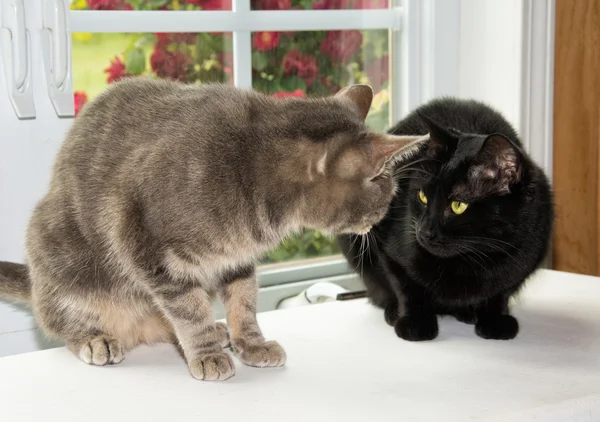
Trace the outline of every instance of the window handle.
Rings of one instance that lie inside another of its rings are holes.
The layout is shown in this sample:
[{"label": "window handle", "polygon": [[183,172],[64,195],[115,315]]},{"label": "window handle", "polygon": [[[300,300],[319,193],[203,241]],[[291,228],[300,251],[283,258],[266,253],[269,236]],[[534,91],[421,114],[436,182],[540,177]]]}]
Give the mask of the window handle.
[{"label": "window handle", "polygon": [[68,10],[63,0],[43,0],[42,54],[46,82],[49,96],[57,115],[61,117],[74,117],[74,105],[72,85],[71,56],[71,34]]},{"label": "window handle", "polygon": [[0,40],[2,61],[9,99],[18,118],[23,119],[35,118],[36,115],[31,80],[31,50],[30,37],[26,26],[24,0],[0,0],[1,19]]}]

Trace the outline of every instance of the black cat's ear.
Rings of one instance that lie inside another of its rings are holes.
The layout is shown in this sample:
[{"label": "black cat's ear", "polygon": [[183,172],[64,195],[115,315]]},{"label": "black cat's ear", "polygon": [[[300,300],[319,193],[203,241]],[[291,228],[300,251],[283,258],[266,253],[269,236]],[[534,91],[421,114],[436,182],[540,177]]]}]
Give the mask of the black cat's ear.
[{"label": "black cat's ear", "polygon": [[355,84],[347,87],[335,94],[336,97],[349,100],[355,104],[363,120],[367,117],[372,103],[374,94],[372,88],[367,85],[361,85]]},{"label": "black cat's ear", "polygon": [[458,143],[460,134],[456,131],[452,131],[443,127],[421,112],[417,111],[417,115],[423,120],[428,128],[430,134],[430,138],[428,154],[435,158],[441,158],[454,152]]},{"label": "black cat's ear", "polygon": [[497,194],[501,195],[510,193],[510,186],[521,181],[523,160],[520,150],[508,138],[501,134],[493,134],[486,137],[469,170],[469,178],[471,182],[477,184],[481,189],[483,194]]}]

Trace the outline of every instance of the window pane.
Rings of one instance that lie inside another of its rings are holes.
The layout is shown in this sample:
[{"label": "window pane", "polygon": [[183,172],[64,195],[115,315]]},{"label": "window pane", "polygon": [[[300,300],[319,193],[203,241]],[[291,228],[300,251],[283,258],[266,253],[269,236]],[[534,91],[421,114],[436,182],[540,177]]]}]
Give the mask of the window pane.
[{"label": "window pane", "polygon": [[389,127],[389,100],[388,81],[389,75],[388,30],[374,30],[364,31],[350,30],[345,31],[264,32],[255,32],[252,36],[252,53],[253,85],[255,89],[278,97],[285,96],[327,95],[338,92],[344,86],[355,83],[365,83],[371,85],[376,93],[373,106],[366,122],[374,130],[383,131]]},{"label": "window pane", "polygon": [[[368,126],[377,131],[383,131],[389,128],[389,96],[388,83],[389,71],[388,30],[355,31],[357,30],[343,31],[269,32],[257,32],[253,34],[252,47],[253,87],[257,90],[280,97],[285,96],[331,95],[343,87],[355,83],[366,83],[373,87],[375,94],[372,108],[367,119]],[[331,238],[320,233],[308,231],[288,239],[277,249],[269,254],[265,262],[278,262],[331,255],[339,252],[336,242]]]},{"label": "window pane", "polygon": [[154,34],[88,33],[73,33],[73,68],[76,114],[84,103],[99,94],[110,83],[125,77],[129,77],[138,75],[179,80],[188,83],[213,82],[232,83],[233,60],[232,55],[232,38],[230,33],[158,33]]},{"label": "window pane", "polygon": [[322,10],[345,9],[377,9],[388,8],[388,0],[251,0],[251,4],[252,10],[287,10],[291,9],[298,10]]},{"label": "window pane", "polygon": [[232,0],[71,0],[71,9],[74,10],[170,10],[203,10],[207,11],[222,10],[231,10]]}]

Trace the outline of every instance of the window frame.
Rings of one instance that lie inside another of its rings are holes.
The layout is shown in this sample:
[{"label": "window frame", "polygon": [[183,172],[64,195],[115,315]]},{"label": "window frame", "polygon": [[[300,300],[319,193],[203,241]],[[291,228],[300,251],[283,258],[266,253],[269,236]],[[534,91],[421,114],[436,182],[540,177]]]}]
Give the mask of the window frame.
[{"label": "window frame", "polygon": [[[387,29],[389,33],[390,67],[390,81],[399,81],[390,85],[390,119],[394,122],[400,120],[406,113],[428,99],[441,93],[450,95],[455,94],[458,83],[458,55],[454,54],[454,61],[445,62],[445,72],[436,71],[432,65],[437,54],[452,59],[452,52],[457,49],[458,32],[460,0],[446,0],[442,2],[431,0],[390,0],[388,9],[330,10],[295,10],[275,11],[251,10],[250,0],[232,0],[232,11],[98,11],[70,10],[71,31],[92,33],[195,32],[231,32],[233,40],[233,74],[234,86],[242,88],[252,88],[251,32],[262,31],[371,30]],[[353,272],[341,255],[301,261],[262,266],[258,267],[258,278],[261,288],[338,276],[347,276]]]}]

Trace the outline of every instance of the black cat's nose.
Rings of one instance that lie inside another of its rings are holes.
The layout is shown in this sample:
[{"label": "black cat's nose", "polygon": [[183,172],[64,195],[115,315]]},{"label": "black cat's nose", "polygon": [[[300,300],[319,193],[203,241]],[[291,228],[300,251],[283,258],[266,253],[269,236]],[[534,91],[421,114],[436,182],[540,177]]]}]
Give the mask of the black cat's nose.
[{"label": "black cat's nose", "polygon": [[433,231],[429,229],[420,229],[419,234],[422,238],[427,240],[430,241],[435,239],[436,237],[436,233]]}]

